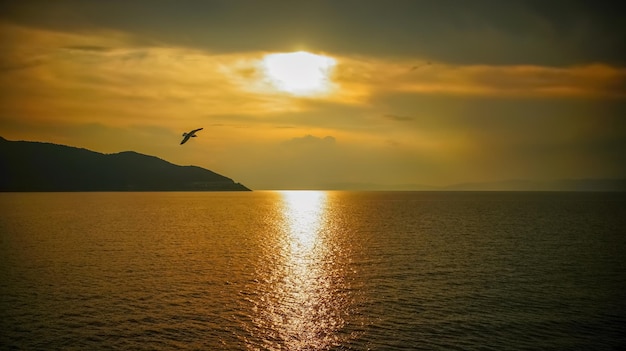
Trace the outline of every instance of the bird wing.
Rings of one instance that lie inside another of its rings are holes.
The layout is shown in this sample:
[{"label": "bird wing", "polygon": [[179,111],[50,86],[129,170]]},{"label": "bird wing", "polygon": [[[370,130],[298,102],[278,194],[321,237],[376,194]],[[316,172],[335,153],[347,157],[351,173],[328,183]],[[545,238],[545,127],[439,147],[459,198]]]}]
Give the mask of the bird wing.
[{"label": "bird wing", "polygon": [[195,129],[190,132],[189,133],[189,134],[193,134],[198,131],[202,130],[204,128],[197,128],[199,129]]},{"label": "bird wing", "polygon": [[181,142],[180,145],[181,145],[188,141],[191,135],[191,133],[188,134],[187,133]]}]

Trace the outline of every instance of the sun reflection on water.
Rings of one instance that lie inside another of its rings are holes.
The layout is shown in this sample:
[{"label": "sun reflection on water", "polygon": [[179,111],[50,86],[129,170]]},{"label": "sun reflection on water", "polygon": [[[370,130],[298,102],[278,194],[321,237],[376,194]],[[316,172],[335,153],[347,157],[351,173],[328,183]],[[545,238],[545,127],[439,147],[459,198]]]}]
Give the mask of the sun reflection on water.
[{"label": "sun reflection on water", "polygon": [[329,349],[341,343],[341,331],[345,323],[346,306],[345,289],[342,290],[342,277],[333,269],[334,257],[329,247],[329,228],[327,224],[328,206],[327,199],[328,193],[320,191],[285,191],[280,193],[282,204],[277,245],[272,245],[275,249],[273,262],[274,266],[261,268],[266,275],[261,288],[260,302],[257,307],[256,332],[260,334],[262,349],[279,350],[322,350]]},{"label": "sun reflection on water", "polygon": [[285,219],[287,224],[293,253],[305,254],[312,249],[318,237],[318,232],[321,228],[325,210],[326,193],[319,191],[285,191],[280,193],[283,198]]}]

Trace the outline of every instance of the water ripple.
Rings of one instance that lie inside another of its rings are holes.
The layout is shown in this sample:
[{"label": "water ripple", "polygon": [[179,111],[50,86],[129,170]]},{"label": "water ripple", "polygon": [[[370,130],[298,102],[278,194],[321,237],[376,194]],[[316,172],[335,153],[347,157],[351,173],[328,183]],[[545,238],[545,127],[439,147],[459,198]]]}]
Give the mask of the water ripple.
[{"label": "water ripple", "polygon": [[261,350],[597,350],[618,349],[626,345],[626,288],[623,269],[626,239],[619,229],[626,227],[626,206],[623,199],[607,194],[416,193],[304,192],[257,192],[245,194],[205,193],[122,193],[0,194],[0,349]]}]

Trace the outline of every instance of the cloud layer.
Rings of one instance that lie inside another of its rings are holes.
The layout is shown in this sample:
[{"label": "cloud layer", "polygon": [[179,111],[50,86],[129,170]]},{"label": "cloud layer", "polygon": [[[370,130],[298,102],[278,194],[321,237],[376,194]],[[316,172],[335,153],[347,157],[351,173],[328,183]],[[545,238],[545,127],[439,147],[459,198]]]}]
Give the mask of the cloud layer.
[{"label": "cloud layer", "polygon": [[[624,44],[613,31],[618,24],[613,14],[583,2],[544,4],[521,0],[505,6],[488,0],[461,7],[457,2],[397,1],[393,6],[379,2],[309,2],[297,7],[288,2],[271,2],[272,6],[246,1],[151,2],[149,9],[141,2],[104,4],[80,1],[30,2],[1,4],[0,37],[6,53],[0,57],[0,135],[6,138],[57,142],[108,152],[131,150],[155,155],[179,164],[194,164],[222,173],[255,189],[320,188],[332,183],[423,184],[442,185],[456,182],[524,178],[540,179],[626,176],[624,149],[626,145],[626,69],[620,57],[610,50]],[[332,93],[312,96],[295,96],[275,88],[263,67],[264,55],[304,49],[331,57],[337,62],[331,71]],[[177,141],[182,131],[203,126],[207,132],[181,150]]]},{"label": "cloud layer", "polygon": [[505,2],[490,0],[468,2],[456,0],[431,1],[423,0],[401,0],[390,3],[378,1],[340,1],[322,0],[305,2],[232,0],[206,1],[186,0],[173,2],[165,0],[102,3],[95,1],[63,0],[56,1],[32,0],[27,2],[2,2],[0,17],[18,24],[63,31],[107,30],[137,33],[144,43],[187,46],[222,52],[263,51],[294,51],[297,46],[348,55],[424,57],[454,64],[536,64],[559,65],[584,64],[600,61],[615,64],[624,64],[624,25],[619,12],[602,1],[564,0],[549,1],[515,0]]}]

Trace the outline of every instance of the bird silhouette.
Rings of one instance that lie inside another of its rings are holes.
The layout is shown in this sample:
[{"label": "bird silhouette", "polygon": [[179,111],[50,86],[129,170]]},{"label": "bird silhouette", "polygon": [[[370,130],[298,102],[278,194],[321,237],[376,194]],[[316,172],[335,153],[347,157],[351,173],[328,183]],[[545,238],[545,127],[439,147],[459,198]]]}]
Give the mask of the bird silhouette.
[{"label": "bird silhouette", "polygon": [[431,62],[429,61],[423,64],[413,66],[410,70],[411,71],[413,71],[421,67],[431,65]]},{"label": "bird silhouette", "polygon": [[199,129],[195,129],[187,133],[183,133],[183,137],[184,137],[180,144],[181,145],[185,143],[192,137],[196,137],[195,133],[198,131],[202,130],[204,128],[197,128]]}]

